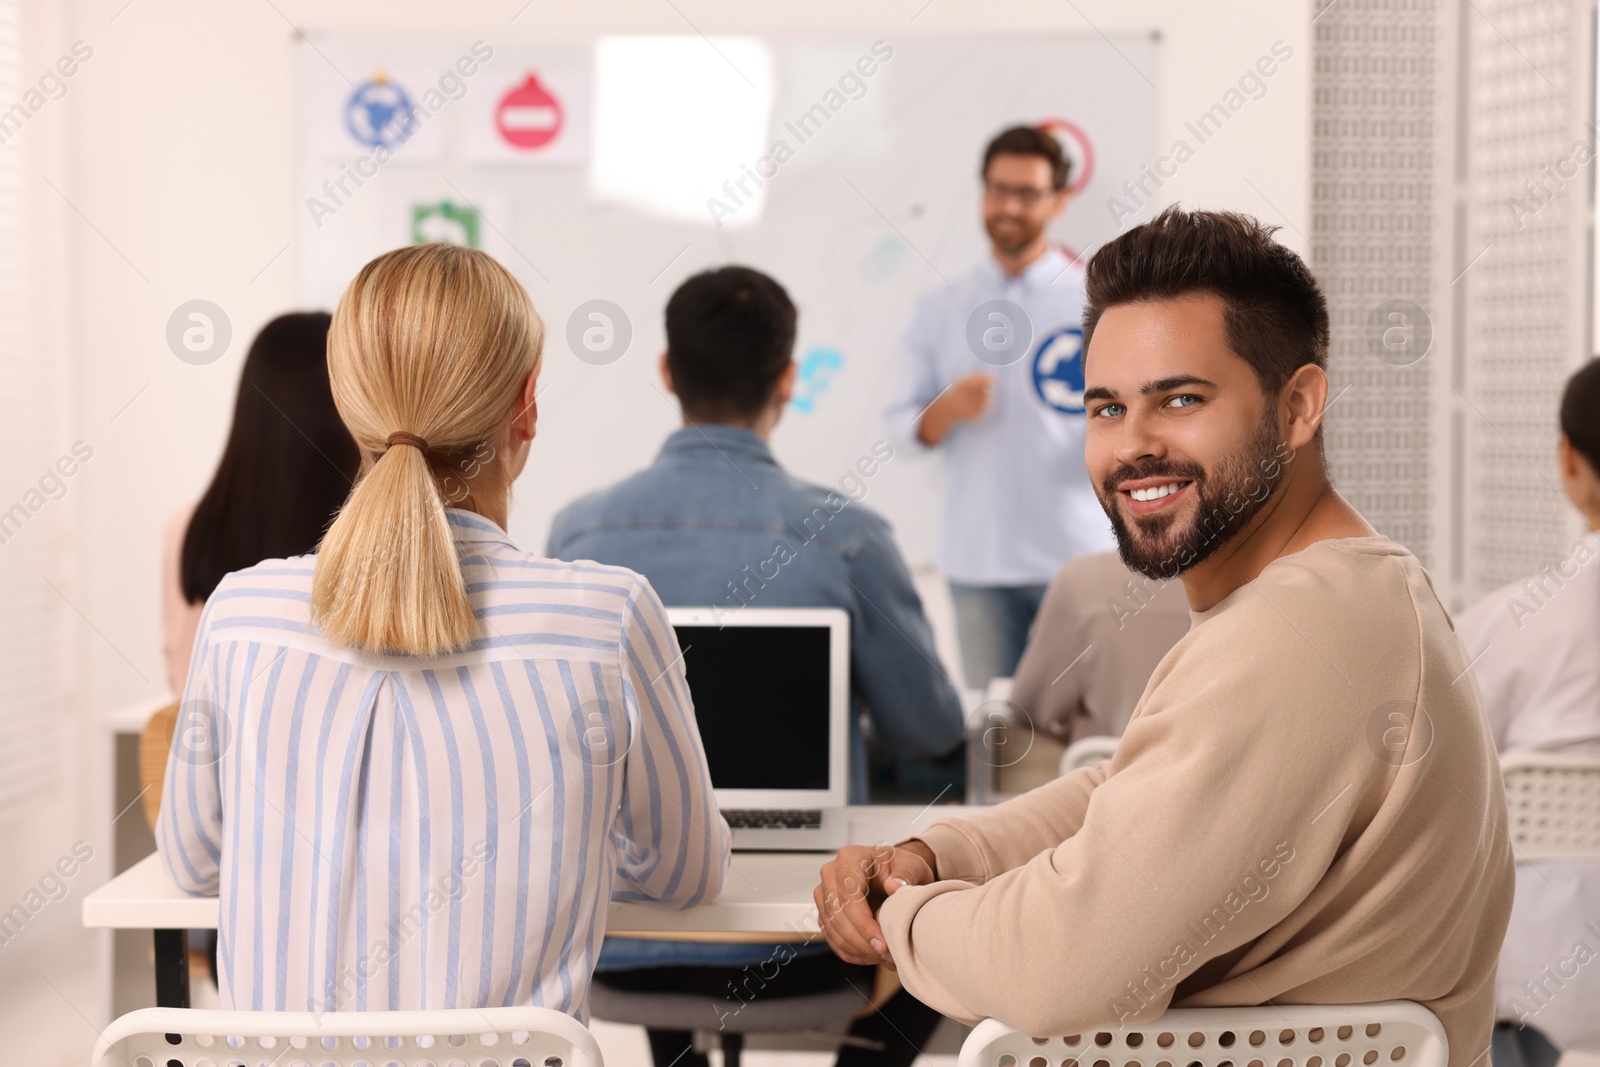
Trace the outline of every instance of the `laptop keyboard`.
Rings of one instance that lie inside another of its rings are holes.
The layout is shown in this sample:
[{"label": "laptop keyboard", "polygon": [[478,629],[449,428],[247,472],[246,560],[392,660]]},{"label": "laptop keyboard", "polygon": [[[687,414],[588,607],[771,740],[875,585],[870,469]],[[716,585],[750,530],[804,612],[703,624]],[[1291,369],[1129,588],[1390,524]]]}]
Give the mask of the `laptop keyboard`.
[{"label": "laptop keyboard", "polygon": [[821,809],[801,810],[757,809],[725,809],[721,812],[731,829],[811,829],[820,828],[822,821]]}]

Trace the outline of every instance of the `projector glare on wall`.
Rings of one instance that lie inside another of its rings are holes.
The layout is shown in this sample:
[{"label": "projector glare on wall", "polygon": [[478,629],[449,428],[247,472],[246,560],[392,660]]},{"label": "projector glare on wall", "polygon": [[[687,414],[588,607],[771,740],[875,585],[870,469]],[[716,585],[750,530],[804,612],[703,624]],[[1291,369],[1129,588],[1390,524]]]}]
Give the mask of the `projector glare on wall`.
[{"label": "projector glare on wall", "polygon": [[[740,37],[657,36],[602,38],[597,46],[591,187],[597,199],[622,203],[662,217],[716,225],[707,201],[724,196],[723,184],[740,177],[744,168],[767,150],[774,94],[774,62],[766,42]],[[749,193],[725,225],[749,225],[759,220],[765,192],[747,185]]]}]

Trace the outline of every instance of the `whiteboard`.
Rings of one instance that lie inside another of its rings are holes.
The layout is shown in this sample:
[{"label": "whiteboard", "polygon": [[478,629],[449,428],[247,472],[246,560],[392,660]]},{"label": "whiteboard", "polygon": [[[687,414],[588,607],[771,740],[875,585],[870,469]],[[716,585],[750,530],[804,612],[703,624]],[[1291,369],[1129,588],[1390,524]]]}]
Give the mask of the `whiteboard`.
[{"label": "whiteboard", "polygon": [[[981,221],[978,170],[986,140],[1010,124],[1054,122],[1075,161],[1074,197],[1052,231],[1054,241],[1084,256],[1118,231],[1108,202],[1154,158],[1155,39],[1144,37],[766,39],[749,37],[588,38],[509,43],[485,40],[321,34],[300,42],[299,282],[304,305],[331,309],[348,280],[372,255],[416,239],[463,239],[494,255],[525,284],[547,327],[538,435],[512,501],[511,533],[528,550],[542,550],[552,514],[568,501],[646,466],[680,418],[658,375],[664,304],[676,285],[693,273],[730,262],[750,265],[777,277],[800,308],[797,395],[772,437],[778,461],[802,478],[834,486],[883,435],[881,414],[908,316],[917,296],[969,271],[989,253]],[[870,479],[863,502],[888,518],[913,565],[933,558],[942,472],[938,459],[898,454]],[[625,330],[586,316],[592,301],[607,301],[627,317]],[[395,115],[400,101],[422,104],[426,119],[407,130]],[[571,340],[598,323],[601,352],[575,350]],[[385,137],[396,145],[379,160]]]}]

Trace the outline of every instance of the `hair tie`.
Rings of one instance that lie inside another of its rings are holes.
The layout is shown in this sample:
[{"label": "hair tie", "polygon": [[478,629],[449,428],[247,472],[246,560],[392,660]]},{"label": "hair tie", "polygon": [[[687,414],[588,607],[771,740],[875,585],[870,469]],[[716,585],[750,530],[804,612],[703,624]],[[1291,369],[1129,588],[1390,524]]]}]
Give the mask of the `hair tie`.
[{"label": "hair tie", "polygon": [[426,454],[430,449],[428,442],[420,436],[402,430],[391,433],[386,439],[385,444],[387,448],[392,448],[398,444],[404,444],[414,446]]}]

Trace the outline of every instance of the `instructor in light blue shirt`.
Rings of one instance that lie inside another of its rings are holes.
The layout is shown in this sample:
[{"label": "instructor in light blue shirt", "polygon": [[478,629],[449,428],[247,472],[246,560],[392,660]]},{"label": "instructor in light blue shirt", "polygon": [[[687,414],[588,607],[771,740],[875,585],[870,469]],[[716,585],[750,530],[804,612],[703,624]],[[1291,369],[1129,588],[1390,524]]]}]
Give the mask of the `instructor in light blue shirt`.
[{"label": "instructor in light blue shirt", "polygon": [[919,301],[907,332],[886,421],[894,446],[918,453],[937,449],[948,458],[939,564],[950,582],[967,686],[983,687],[990,678],[1013,674],[1046,586],[1064,560],[1114,547],[1112,533],[1085,471],[1081,316],[1085,298],[1082,266],[1048,241],[1046,227],[1066,205],[1069,165],[1056,138],[1048,130],[1019,126],[1000,133],[986,148],[983,164],[983,218],[992,243],[992,259]]}]

